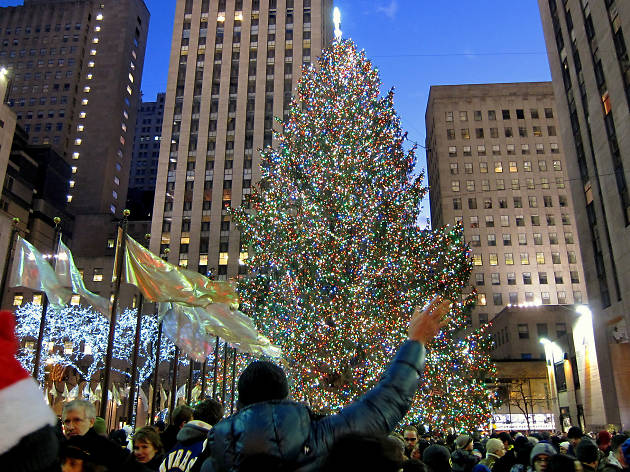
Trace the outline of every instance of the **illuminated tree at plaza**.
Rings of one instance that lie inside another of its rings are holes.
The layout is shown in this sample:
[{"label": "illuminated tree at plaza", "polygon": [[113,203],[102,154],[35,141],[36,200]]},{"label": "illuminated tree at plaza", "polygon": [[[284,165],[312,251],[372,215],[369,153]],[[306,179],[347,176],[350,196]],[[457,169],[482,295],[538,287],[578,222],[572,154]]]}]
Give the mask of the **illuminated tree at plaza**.
[{"label": "illuminated tree at plaza", "polygon": [[[42,358],[52,363],[76,368],[86,380],[90,380],[104,365],[108,339],[109,321],[100,313],[84,306],[71,306],[60,310],[48,307],[44,334]],[[156,317],[143,316],[140,338],[138,373],[138,381],[141,385],[153,372],[155,365],[155,354],[158,326]],[[120,315],[117,320],[114,342],[113,358],[123,361],[126,366],[131,362],[134,342],[136,322],[136,310],[126,309]],[[29,303],[16,310],[17,325],[16,334],[20,340],[38,338],[42,306]],[[25,346],[18,351],[18,359],[27,370],[32,370],[35,350]],[[161,345],[160,358],[163,363],[174,357],[174,345],[163,335]],[[120,369],[114,365],[113,369],[128,377],[129,373],[125,368]],[[44,374],[40,368],[40,376]]]},{"label": "illuminated tree at plaza", "polygon": [[242,244],[252,274],[240,282],[243,311],[252,316],[261,330],[283,349],[292,380],[294,396],[323,412],[334,411],[374,385],[404,339],[413,308],[440,294],[454,301],[450,324],[430,346],[425,378],[409,418],[438,427],[472,428],[488,423],[491,397],[483,381],[493,375],[485,333],[475,333],[460,341],[456,336],[466,324],[464,314],[475,294],[463,297],[471,267],[461,226],[422,231],[417,224],[421,201],[426,192],[420,176],[413,175],[416,159],[414,149],[404,150],[405,137],[395,111],[393,91],[380,96],[378,72],[350,40],[336,43],[322,55],[318,66],[305,70],[281,132],[277,134],[277,146],[262,151],[262,179],[248,200],[231,214],[242,232]]}]

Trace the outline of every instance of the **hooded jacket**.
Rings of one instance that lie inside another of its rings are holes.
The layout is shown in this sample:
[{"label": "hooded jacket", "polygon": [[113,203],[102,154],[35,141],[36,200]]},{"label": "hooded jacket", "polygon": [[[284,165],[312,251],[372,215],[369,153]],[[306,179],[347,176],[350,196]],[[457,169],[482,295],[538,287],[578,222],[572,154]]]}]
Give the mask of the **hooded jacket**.
[{"label": "hooded jacket", "polygon": [[474,466],[479,462],[479,458],[474,455],[470,452],[465,450],[460,449],[456,449],[451,455],[452,464],[452,468],[453,472],[471,472]]},{"label": "hooded jacket", "polygon": [[209,431],[213,428],[211,425],[200,420],[193,420],[186,423],[178,433],[176,438],[177,442],[174,448],[167,453],[159,469],[160,472],[186,472],[190,471],[203,449],[205,440]]},{"label": "hooded jacket", "polygon": [[371,390],[335,415],[320,417],[313,414],[307,406],[290,400],[280,400],[254,403],[216,424],[209,432],[206,452],[209,456],[201,468],[202,472],[212,472],[260,470],[293,471],[304,472],[318,470],[332,445],[339,437],[352,433],[371,435],[384,435],[389,433],[403,417],[408,410],[418,386],[418,379],[423,370],[425,353],[424,347],[416,341],[406,341],[378,384]]}]

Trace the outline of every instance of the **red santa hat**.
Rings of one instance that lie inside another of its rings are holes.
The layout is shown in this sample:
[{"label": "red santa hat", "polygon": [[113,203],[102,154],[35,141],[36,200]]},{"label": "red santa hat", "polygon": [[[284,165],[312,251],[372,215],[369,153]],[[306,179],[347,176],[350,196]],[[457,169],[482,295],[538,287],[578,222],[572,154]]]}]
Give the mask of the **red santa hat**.
[{"label": "red santa hat", "polygon": [[25,437],[48,426],[56,425],[56,417],[44,400],[42,392],[36,382],[22,366],[15,357],[18,348],[18,344],[15,334],[15,319],[12,313],[8,311],[0,311],[0,431],[0,464],[6,453],[16,446]]}]

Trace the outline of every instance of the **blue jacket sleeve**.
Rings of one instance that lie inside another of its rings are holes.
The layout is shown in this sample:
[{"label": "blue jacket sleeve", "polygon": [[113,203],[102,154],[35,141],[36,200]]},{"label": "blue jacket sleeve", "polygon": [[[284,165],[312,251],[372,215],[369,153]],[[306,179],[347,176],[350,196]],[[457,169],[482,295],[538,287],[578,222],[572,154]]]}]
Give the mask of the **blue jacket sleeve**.
[{"label": "blue jacket sleeve", "polygon": [[370,434],[374,435],[390,433],[408,411],[419,384],[419,378],[424,368],[425,350],[423,345],[415,341],[407,341],[402,345],[393,361],[378,384],[371,390],[343,409],[337,414],[329,416],[313,423],[312,438],[313,444],[320,453],[326,453],[337,438],[350,433]]}]

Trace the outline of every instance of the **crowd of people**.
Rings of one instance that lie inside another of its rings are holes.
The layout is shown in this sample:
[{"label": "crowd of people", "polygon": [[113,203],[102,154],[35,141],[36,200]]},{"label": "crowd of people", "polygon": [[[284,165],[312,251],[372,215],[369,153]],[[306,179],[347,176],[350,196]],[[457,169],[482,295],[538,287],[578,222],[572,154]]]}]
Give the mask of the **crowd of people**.
[{"label": "crowd of people", "polygon": [[600,432],[596,442],[573,427],[566,437],[501,433],[483,439],[477,434],[453,436],[421,435],[410,425],[399,434],[395,431],[407,412],[417,391],[424,365],[425,347],[446,323],[451,302],[436,298],[423,309],[416,308],[409,324],[408,337],[375,387],[336,414],[324,416],[313,413],[306,405],[291,400],[287,378],[281,367],[266,361],[253,361],[238,378],[238,408],[235,414],[225,417],[222,405],[214,399],[207,399],[193,406],[181,405],[171,412],[168,428],[161,422],[133,430],[106,431],[104,419],[97,417],[94,405],[85,400],[78,399],[65,404],[58,420],[43,400],[38,386],[16,360],[17,341],[14,332],[14,318],[10,312],[0,312],[0,421],[4,427],[0,440],[0,470],[15,472],[127,472],[318,471],[329,472],[366,471],[492,472],[507,471],[614,471],[627,469],[630,462],[630,441],[627,436]]}]

